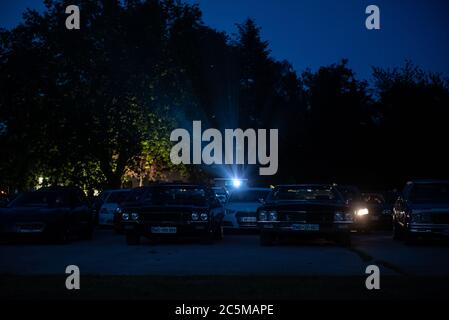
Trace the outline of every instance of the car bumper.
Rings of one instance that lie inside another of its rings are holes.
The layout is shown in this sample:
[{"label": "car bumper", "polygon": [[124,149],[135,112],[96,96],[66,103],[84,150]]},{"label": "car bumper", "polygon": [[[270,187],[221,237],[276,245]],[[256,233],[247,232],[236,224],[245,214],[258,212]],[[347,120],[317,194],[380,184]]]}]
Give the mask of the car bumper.
[{"label": "car bumper", "polygon": [[232,229],[239,230],[237,229],[248,230],[253,230],[258,228],[257,221],[255,217],[255,213],[254,215],[242,216],[236,217],[235,215],[229,214],[231,215],[225,215],[223,221],[223,227],[226,229]]},{"label": "car bumper", "polygon": [[[129,222],[125,223],[122,223],[123,230],[128,233],[136,233],[145,236],[149,237],[154,236],[199,236],[209,234],[211,229],[209,222],[180,223],[160,222],[148,222],[142,223]],[[170,232],[155,232],[154,233],[155,229],[166,230],[170,230]],[[171,231],[176,230],[176,233]]]},{"label": "car bumper", "polygon": [[259,222],[258,225],[262,232],[266,232],[280,234],[282,233],[289,234],[320,235],[332,235],[336,234],[349,233],[353,228],[353,223],[343,223],[321,224],[314,224],[312,223],[308,224],[298,223],[276,222]]},{"label": "car bumper", "polygon": [[4,238],[12,236],[35,236],[53,234],[58,232],[62,229],[62,225],[58,223],[52,222],[44,222],[38,221],[40,222],[27,222],[4,224],[0,226],[0,237]]},{"label": "car bumper", "polygon": [[409,223],[408,228],[409,232],[413,234],[425,236],[427,235],[432,236],[430,235],[448,236],[449,238],[449,224],[427,224],[413,223]]}]

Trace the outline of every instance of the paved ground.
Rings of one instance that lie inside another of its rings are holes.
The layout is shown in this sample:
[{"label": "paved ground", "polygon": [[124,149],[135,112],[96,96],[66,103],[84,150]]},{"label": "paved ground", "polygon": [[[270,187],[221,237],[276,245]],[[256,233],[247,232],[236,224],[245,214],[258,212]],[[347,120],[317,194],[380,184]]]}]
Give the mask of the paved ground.
[{"label": "paved ground", "polygon": [[257,235],[229,235],[221,242],[210,246],[193,242],[170,242],[156,243],[144,242],[139,246],[126,246],[123,236],[117,235],[108,230],[97,230],[93,241],[75,241],[67,245],[36,244],[24,243],[4,243],[0,245],[0,275],[56,275],[63,274],[67,265],[76,264],[84,275],[152,275],[156,276],[213,275],[265,275],[288,276],[294,275],[303,276],[362,276],[368,264],[378,264],[383,275],[449,276],[449,245],[436,242],[408,246],[402,243],[393,241],[388,233],[380,233],[354,236],[352,248],[343,248],[331,243],[320,241],[295,242],[269,247],[260,247]]}]

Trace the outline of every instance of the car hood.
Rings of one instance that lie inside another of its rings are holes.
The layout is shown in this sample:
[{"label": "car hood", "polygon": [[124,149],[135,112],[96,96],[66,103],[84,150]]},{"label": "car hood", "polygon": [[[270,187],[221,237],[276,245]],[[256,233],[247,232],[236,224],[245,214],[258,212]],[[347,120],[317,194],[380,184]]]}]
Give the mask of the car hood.
[{"label": "car hood", "polygon": [[318,211],[328,211],[343,210],[348,209],[348,206],[343,203],[316,202],[302,201],[277,201],[268,203],[261,207],[261,209],[269,210],[273,210],[290,211],[288,210],[296,211],[300,210],[301,211],[311,211],[309,212]]},{"label": "car hood", "polygon": [[125,212],[129,211],[134,210],[139,213],[148,213],[155,212],[159,213],[168,212],[182,212],[201,211],[205,211],[210,209],[209,207],[205,206],[182,205],[168,205],[170,206],[162,205],[156,205],[128,204],[129,205],[123,206],[122,211]]},{"label": "car hood", "polygon": [[256,212],[257,210],[261,205],[261,203],[259,202],[236,202],[232,203],[228,203],[225,205],[225,209],[228,210],[238,211],[249,212]]},{"label": "car hood", "polygon": [[408,205],[410,209],[415,210],[427,210],[448,211],[449,213],[449,203],[413,203],[409,202]]},{"label": "car hood", "polygon": [[67,211],[67,209],[61,208],[32,207],[17,207],[15,208],[8,208],[0,209],[0,221],[35,221],[37,220],[42,221],[46,221],[53,220],[60,217],[62,215]]}]

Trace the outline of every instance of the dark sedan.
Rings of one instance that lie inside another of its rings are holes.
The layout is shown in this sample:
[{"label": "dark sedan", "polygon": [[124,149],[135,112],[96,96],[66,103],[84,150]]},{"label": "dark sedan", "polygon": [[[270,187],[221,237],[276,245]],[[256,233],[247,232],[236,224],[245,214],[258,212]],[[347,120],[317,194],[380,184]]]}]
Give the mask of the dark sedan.
[{"label": "dark sedan", "polygon": [[0,232],[1,236],[35,235],[41,235],[48,236],[62,243],[66,242],[73,236],[80,236],[84,238],[92,238],[93,224],[92,213],[87,201],[86,197],[83,191],[75,187],[48,187],[32,192],[27,192],[20,195],[5,208],[0,209]]},{"label": "dark sedan", "polygon": [[176,184],[160,184],[133,190],[128,199],[121,207],[123,228],[125,232],[128,245],[138,244],[142,236],[150,238],[156,238],[179,236],[190,236],[199,237],[209,243],[222,238],[223,234],[222,224],[224,215],[224,208],[210,188],[198,185]]},{"label": "dark sedan", "polygon": [[440,236],[449,236],[449,181],[444,181],[433,180],[429,181],[420,181],[408,182],[401,195],[396,202],[393,211],[393,227],[395,239],[403,239],[407,242],[412,242],[419,237]]},{"label": "dark sedan", "polygon": [[319,185],[281,185],[272,190],[268,196],[264,205],[258,209],[258,224],[261,232],[260,237],[261,245],[269,245],[276,240],[279,236],[291,234],[330,238],[344,245],[349,245],[351,240],[350,233],[354,217],[354,214],[345,202],[341,194],[331,185]]}]

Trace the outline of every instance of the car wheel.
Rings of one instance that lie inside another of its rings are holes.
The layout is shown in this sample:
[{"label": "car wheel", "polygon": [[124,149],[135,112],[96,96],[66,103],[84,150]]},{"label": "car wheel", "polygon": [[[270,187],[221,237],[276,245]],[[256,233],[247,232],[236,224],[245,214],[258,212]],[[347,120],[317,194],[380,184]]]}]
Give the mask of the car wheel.
[{"label": "car wheel", "polygon": [[136,233],[127,233],[126,235],[126,239],[127,245],[136,245],[140,244],[140,235]]},{"label": "car wheel", "polygon": [[349,247],[351,244],[351,235],[349,234],[342,234],[344,235],[340,235],[336,238],[336,242],[340,245],[342,246]]},{"label": "car wheel", "polygon": [[265,246],[269,246],[273,244],[275,236],[271,233],[265,232],[261,232],[260,237],[260,245]]}]

